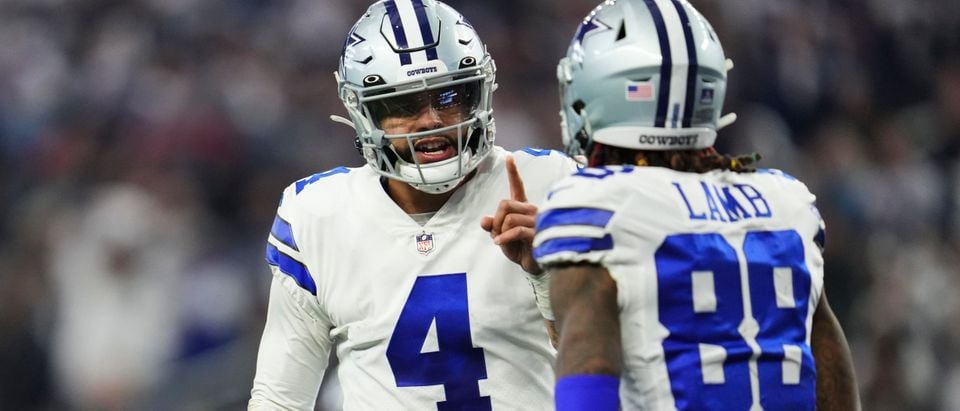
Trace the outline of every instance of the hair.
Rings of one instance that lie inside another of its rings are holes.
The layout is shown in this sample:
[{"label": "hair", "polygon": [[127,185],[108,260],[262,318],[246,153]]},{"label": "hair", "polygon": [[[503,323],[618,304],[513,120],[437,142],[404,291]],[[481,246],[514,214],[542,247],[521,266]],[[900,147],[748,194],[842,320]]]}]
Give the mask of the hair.
[{"label": "hair", "polygon": [[629,164],[633,165],[663,167],[685,172],[703,173],[714,170],[727,170],[737,172],[753,172],[756,168],[750,167],[762,158],[757,152],[735,156],[718,153],[714,147],[694,150],[679,150],[659,151],[630,149],[595,143],[589,157],[589,166],[595,166]]}]

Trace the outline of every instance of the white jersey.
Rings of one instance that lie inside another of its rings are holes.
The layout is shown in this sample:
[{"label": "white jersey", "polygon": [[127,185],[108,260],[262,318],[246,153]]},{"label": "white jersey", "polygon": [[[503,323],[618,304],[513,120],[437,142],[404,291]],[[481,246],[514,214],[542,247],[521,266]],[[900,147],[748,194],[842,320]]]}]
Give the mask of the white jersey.
[{"label": "white jersey", "polygon": [[604,265],[617,284],[624,363],[619,393],[625,410],[813,410],[815,406],[815,369],[810,343],[812,318],[822,290],[823,262],[822,257],[823,223],[814,205],[815,198],[802,183],[778,170],[762,170],[752,173],[717,171],[701,174],[677,172],[663,167],[626,167],[588,168],[555,184],[538,216],[534,253],[541,265],[568,262],[586,262]]},{"label": "white jersey", "polygon": [[[369,168],[339,168],[296,182],[286,189],[268,241],[267,257],[274,274],[268,315],[259,355],[250,408],[312,409],[331,349],[336,341],[344,410],[552,410],[553,364],[555,357],[531,287],[520,267],[507,259],[480,226],[481,216],[494,214],[500,200],[510,197],[503,149],[496,147],[471,179],[423,226],[404,213],[384,191],[379,175]],[[527,149],[513,153],[530,199],[543,199],[549,185],[575,170],[575,163],[557,151]]]}]

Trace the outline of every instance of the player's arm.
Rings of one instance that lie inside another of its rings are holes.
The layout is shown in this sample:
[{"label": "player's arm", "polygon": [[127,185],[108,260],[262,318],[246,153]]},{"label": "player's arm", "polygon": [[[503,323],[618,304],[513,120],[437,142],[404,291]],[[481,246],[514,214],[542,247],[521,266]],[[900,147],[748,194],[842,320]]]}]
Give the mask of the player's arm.
[{"label": "player's arm", "polygon": [[559,335],[559,349],[557,363],[557,381],[555,393],[557,411],[588,410],[603,411],[607,410],[616,411],[619,407],[619,377],[621,370],[621,343],[616,284],[604,267],[590,263],[550,267],[552,307],[556,316]]},{"label": "player's arm", "polygon": [[545,320],[545,325],[552,344],[556,349],[558,338],[553,321],[554,317],[550,309],[549,275],[543,272],[532,253],[536,218],[538,208],[527,200],[523,183],[514,159],[511,155],[506,160],[506,167],[511,198],[502,200],[493,216],[486,216],[481,219],[481,228],[488,232],[507,258],[519,265],[526,271],[536,297],[538,307]]},{"label": "player's arm", "polygon": [[532,255],[533,243],[535,231],[535,221],[538,209],[536,205],[529,203],[525,193],[525,189],[514,158],[509,155],[506,160],[506,169],[511,198],[502,200],[499,204],[493,216],[486,216],[481,219],[481,228],[490,233],[493,240],[501,249],[506,257],[519,265],[528,273],[535,276],[541,274],[542,270]]},{"label": "player's arm", "polygon": [[319,387],[326,369],[332,342],[329,332],[331,325],[320,316],[307,310],[304,304],[311,295],[298,287],[285,274],[275,272],[271,288],[267,317],[259,351],[256,371],[248,410],[274,410],[278,409],[307,410],[314,409]]},{"label": "player's arm", "polygon": [[821,297],[814,315],[812,329],[812,348],[816,364],[817,378],[816,384],[817,406],[817,411],[841,411],[860,410],[860,403],[851,355],[847,342],[840,325],[830,307],[824,291]]}]

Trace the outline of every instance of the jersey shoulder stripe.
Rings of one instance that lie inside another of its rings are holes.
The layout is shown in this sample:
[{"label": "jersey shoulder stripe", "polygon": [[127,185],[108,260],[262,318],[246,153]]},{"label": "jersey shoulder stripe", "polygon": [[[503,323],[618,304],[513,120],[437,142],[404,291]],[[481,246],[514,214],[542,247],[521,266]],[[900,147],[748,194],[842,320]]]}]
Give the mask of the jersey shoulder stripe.
[{"label": "jersey shoulder stripe", "polygon": [[283,273],[293,278],[300,287],[308,291],[313,295],[317,294],[316,285],[310,272],[304,264],[279,250],[275,245],[268,243],[266,250],[266,259],[269,265],[277,267]]},{"label": "jersey shoulder stripe", "polygon": [[615,211],[590,207],[550,208],[539,214],[536,223],[537,234],[534,245],[534,258],[540,258],[563,252],[580,254],[613,249],[613,237],[605,230]]},{"label": "jersey shoulder stripe", "polygon": [[539,259],[563,252],[570,252],[580,254],[584,254],[596,251],[603,251],[612,250],[614,246],[611,234],[606,234],[602,238],[584,237],[565,237],[555,238],[543,241],[539,246],[534,248],[534,258]]},{"label": "jersey shoulder stripe", "polygon": [[537,216],[536,223],[537,230],[543,231],[556,226],[583,225],[601,227],[605,227],[612,217],[614,212],[610,210],[595,208],[581,207],[583,208],[569,208],[551,209],[544,212]]},{"label": "jersey shoulder stripe", "polygon": [[309,270],[301,253],[308,250],[303,249],[302,238],[298,242],[296,233],[300,233],[308,227],[318,223],[316,217],[332,215],[342,208],[342,202],[349,200],[349,189],[363,173],[357,168],[337,167],[296,181],[285,188],[267,239],[265,257],[268,264],[273,268],[275,273],[289,277],[301,288],[313,295],[317,294],[316,281]]},{"label": "jersey shoulder stripe", "polygon": [[[547,265],[563,262],[585,262],[598,263],[614,250],[615,244],[612,222],[618,213],[616,208],[625,200],[624,185],[620,180],[618,172],[622,168],[605,169],[585,168],[553,184],[536,221],[536,234],[534,240],[534,256],[540,264]],[[624,168],[622,174],[632,173],[634,168]]]},{"label": "jersey shoulder stripe", "polygon": [[278,215],[275,219],[271,229],[271,235],[277,240],[291,248],[293,250],[300,251],[294,238],[291,224]]}]

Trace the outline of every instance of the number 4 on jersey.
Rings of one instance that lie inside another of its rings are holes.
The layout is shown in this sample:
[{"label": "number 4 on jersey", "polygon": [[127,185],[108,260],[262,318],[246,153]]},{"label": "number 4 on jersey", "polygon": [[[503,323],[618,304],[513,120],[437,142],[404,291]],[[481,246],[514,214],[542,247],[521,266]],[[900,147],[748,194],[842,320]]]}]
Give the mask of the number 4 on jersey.
[{"label": "number 4 on jersey", "polygon": [[[443,385],[447,401],[437,402],[438,411],[457,410],[491,410],[490,396],[480,396],[478,381],[487,377],[483,348],[474,347],[471,338],[468,306],[466,273],[418,277],[401,312],[386,352],[387,358],[399,387],[410,387]],[[431,327],[435,323],[438,350],[424,353],[424,345]]]}]

